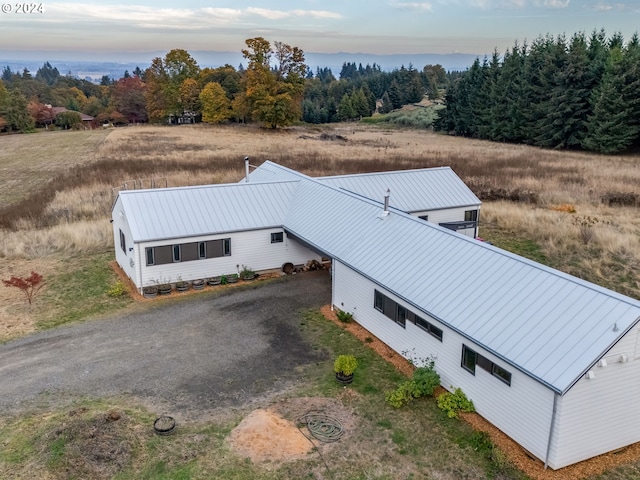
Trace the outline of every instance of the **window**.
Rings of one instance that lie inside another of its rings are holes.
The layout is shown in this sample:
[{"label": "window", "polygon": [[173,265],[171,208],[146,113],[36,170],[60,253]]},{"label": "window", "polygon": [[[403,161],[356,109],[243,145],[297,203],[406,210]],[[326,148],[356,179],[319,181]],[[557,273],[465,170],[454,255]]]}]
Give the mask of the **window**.
[{"label": "window", "polygon": [[181,249],[180,245],[173,245],[172,250],[173,248],[173,262],[180,262],[181,260]]},{"label": "window", "polygon": [[401,326],[406,327],[407,310],[402,306],[398,304],[397,307],[396,317],[395,319],[396,323],[400,324]]},{"label": "window", "polygon": [[491,372],[494,376],[498,378],[510,386],[511,384],[511,373],[499,366],[495,364],[493,364],[492,372]]},{"label": "window", "polygon": [[476,365],[486,371],[491,375],[499,379],[510,387],[511,383],[511,373],[496,364],[489,359],[481,355],[470,349],[465,345],[463,345],[462,358],[461,366],[468,371],[475,375],[475,369]]},{"label": "window", "polygon": [[465,211],[465,221],[476,221],[477,223],[478,215],[478,210],[467,210],[469,211]]},{"label": "window", "polygon": [[376,290],[375,289],[374,298],[374,308],[382,313],[384,309],[384,298],[385,298],[383,294]]},{"label": "window", "polygon": [[126,241],[125,236],[121,229],[119,230],[120,240],[120,244],[122,251],[126,253]]},{"label": "window", "polygon": [[461,366],[466,370],[475,375],[475,369],[477,361],[477,356],[478,356],[476,352],[463,345],[462,356],[462,362]]},{"label": "window", "polygon": [[430,216],[427,215],[424,215],[417,217],[423,220],[428,221],[428,217]]},{"label": "window", "polygon": [[204,242],[199,242],[198,245],[199,259],[203,259],[207,258],[206,253],[206,243]]},{"label": "window", "polygon": [[443,331],[435,326],[429,322],[418,316],[415,316],[415,323],[421,328],[442,342],[443,335]]},{"label": "window", "polygon": [[223,239],[223,256],[230,256],[231,254],[231,239],[229,238],[225,238],[227,239]]},{"label": "window", "polygon": [[154,249],[153,247],[149,247],[147,248],[146,249],[146,266],[155,265],[155,260]]},{"label": "window", "polygon": [[282,243],[284,237],[283,232],[274,232],[276,233],[271,233],[271,243]]}]

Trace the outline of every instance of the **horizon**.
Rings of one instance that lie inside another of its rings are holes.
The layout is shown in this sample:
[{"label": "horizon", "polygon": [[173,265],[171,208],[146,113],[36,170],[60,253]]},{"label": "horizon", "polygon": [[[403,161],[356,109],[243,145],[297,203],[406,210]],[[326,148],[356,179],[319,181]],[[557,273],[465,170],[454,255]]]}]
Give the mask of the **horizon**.
[{"label": "horizon", "polygon": [[[220,0],[212,8],[197,0],[184,0],[178,9],[169,0],[136,0],[134,4],[124,4],[111,0],[77,2],[73,0],[59,3],[40,2],[34,12],[17,12],[18,4],[4,3],[0,12],[0,58],[11,54],[22,61],[35,55],[55,61],[83,61],[116,62],[143,61],[145,55],[180,48],[188,51],[231,52],[240,54],[246,39],[261,36],[272,42],[281,41],[300,48],[308,54],[391,55],[447,54],[489,55],[495,50],[502,54],[516,43],[530,42],[541,35],[572,35],[579,32],[587,34],[603,29],[608,36],[620,32],[627,41],[636,32],[640,17],[640,7],[636,1],[588,0],[580,2],[568,0],[437,0],[410,2],[391,0],[333,2],[281,0],[277,2],[237,0]],[[51,59],[62,52],[65,58]]]}]

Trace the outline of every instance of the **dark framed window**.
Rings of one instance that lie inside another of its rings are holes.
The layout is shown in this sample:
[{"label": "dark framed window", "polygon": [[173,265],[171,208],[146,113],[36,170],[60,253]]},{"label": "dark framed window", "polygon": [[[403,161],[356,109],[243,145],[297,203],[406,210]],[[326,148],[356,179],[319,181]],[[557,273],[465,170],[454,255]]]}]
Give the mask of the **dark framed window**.
[{"label": "dark framed window", "polygon": [[465,221],[477,221],[478,219],[478,210],[469,210],[465,211]]},{"label": "dark framed window", "polygon": [[230,238],[227,238],[223,239],[223,256],[231,256],[231,240]]},{"label": "dark framed window", "polygon": [[206,253],[206,242],[198,242],[198,251],[199,259],[205,259],[207,258]]},{"label": "dark framed window", "polygon": [[475,366],[476,368],[478,354],[474,351],[470,349],[465,345],[463,345],[462,352],[462,359],[461,366],[466,370],[475,375]]},{"label": "dark framed window", "polygon": [[505,383],[510,386],[511,384],[511,373],[506,370],[503,368],[495,364],[493,364],[492,372],[491,373],[496,377]]},{"label": "dark framed window", "polygon": [[181,262],[181,246],[179,245],[174,245],[172,246],[173,262]]},{"label": "dark framed window", "polygon": [[407,310],[402,306],[398,304],[397,307],[395,319],[396,323],[406,328]]},{"label": "dark framed window", "polygon": [[385,296],[380,292],[376,290],[375,289],[374,298],[374,308],[379,311],[382,312],[384,311],[384,302]]},{"label": "dark framed window", "polygon": [[120,244],[122,251],[126,253],[126,239],[124,234],[121,229],[119,229],[120,243]]},{"label": "dark framed window", "polygon": [[283,232],[273,232],[275,233],[271,233],[271,243],[282,243],[284,238],[284,236]]},{"label": "dark framed window", "polygon": [[145,252],[146,254],[146,266],[155,265],[155,252],[153,247],[147,247]]},{"label": "dark framed window", "polygon": [[438,328],[429,322],[420,317],[416,315],[415,318],[415,322],[419,327],[427,332],[442,342],[443,334],[443,330]]}]

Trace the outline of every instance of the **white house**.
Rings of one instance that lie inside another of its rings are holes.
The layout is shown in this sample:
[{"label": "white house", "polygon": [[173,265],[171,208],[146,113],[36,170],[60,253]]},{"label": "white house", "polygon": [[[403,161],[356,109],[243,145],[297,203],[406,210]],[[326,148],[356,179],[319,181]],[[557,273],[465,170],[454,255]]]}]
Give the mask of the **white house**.
[{"label": "white house", "polygon": [[[419,218],[393,206],[394,192],[388,205],[356,182],[373,177],[384,185],[384,174],[314,179],[287,169],[282,177],[260,183],[283,168],[270,163],[268,169],[240,184],[151,191],[122,192],[112,209],[117,259],[138,286],[147,284],[161,273],[172,278],[191,276],[192,265],[207,266],[206,272],[228,269],[239,264],[250,264],[255,270],[285,261],[323,257],[332,258],[332,305],[354,314],[354,319],[399,353],[406,352],[422,357],[434,356],[444,386],[460,387],[472,399],[478,412],[553,470],[640,441],[640,419],[633,400],[640,392],[640,302],[523,258]],[[189,244],[190,260],[204,241],[204,258],[187,262],[176,259],[175,246]],[[282,233],[283,245],[270,244],[273,234]],[[222,244],[212,244],[217,256],[207,257],[209,243],[222,240]],[[154,264],[159,254],[166,263]],[[198,270],[199,278],[206,276],[204,269]],[[166,249],[149,253],[150,247]]]}]

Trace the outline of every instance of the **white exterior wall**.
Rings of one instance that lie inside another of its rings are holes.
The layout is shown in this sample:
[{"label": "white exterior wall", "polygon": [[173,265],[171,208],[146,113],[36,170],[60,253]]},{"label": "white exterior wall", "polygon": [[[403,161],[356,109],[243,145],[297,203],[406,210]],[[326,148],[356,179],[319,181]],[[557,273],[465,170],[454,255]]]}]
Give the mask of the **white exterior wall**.
[{"label": "white exterior wall", "polygon": [[[119,197],[112,211],[112,223],[114,238],[114,245],[116,261],[121,268],[133,282],[137,286],[139,286],[139,278],[137,264],[138,264],[137,247],[134,243],[127,219],[123,211],[120,198]],[[120,237],[119,233],[120,229],[124,233],[126,242],[126,253],[120,247]]]},{"label": "white exterior wall", "polygon": [[[341,309],[353,313],[354,319],[365,328],[400,354],[419,359],[435,356],[435,368],[441,377],[441,384],[448,389],[460,387],[473,402],[478,413],[541,460],[545,459],[550,432],[554,395],[552,391],[484,350],[445,326],[339,262],[334,260],[333,281],[333,304]],[[374,293],[376,289],[443,330],[443,342],[408,321],[405,329],[374,308]],[[474,375],[461,367],[462,349],[462,343],[512,373],[512,381],[510,387],[478,366]]]},{"label": "white exterior wall", "polygon": [[[237,273],[245,266],[252,270],[257,271],[281,268],[284,263],[304,264],[313,259],[320,260],[320,255],[284,234],[284,242],[271,244],[271,233],[283,232],[282,228],[269,229],[168,240],[141,243],[136,245],[136,263],[141,281],[135,285],[140,288],[161,283],[171,283],[181,280],[187,281],[221,275]],[[224,238],[231,238],[231,255],[214,258],[147,266],[146,262],[145,249],[149,247],[214,240]]]},{"label": "white exterior wall", "polygon": [[[596,366],[592,368],[593,378],[583,377],[559,400],[555,428],[549,462],[551,468],[557,469],[640,441],[640,407],[637,401],[640,396],[640,328],[636,327],[630,331],[604,356],[607,366]],[[626,355],[627,362],[621,362],[621,355]]]},{"label": "white exterior wall", "polygon": [[[411,212],[411,215],[418,217],[428,215],[428,221],[437,224],[449,222],[464,221],[465,219],[465,211],[472,210],[478,210],[478,218],[480,218],[480,205],[475,205],[469,206],[455,208],[434,210],[428,211]],[[457,232],[467,236],[474,237],[474,229],[464,229]]]}]

